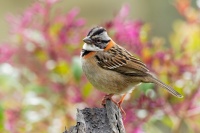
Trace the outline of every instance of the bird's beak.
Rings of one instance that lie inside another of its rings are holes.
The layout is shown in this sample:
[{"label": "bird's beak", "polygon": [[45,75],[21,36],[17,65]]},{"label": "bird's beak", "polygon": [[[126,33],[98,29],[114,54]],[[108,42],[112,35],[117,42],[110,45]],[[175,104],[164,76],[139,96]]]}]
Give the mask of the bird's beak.
[{"label": "bird's beak", "polygon": [[89,38],[88,36],[84,38],[83,41],[88,44],[92,44],[92,39],[91,41],[90,36]]}]

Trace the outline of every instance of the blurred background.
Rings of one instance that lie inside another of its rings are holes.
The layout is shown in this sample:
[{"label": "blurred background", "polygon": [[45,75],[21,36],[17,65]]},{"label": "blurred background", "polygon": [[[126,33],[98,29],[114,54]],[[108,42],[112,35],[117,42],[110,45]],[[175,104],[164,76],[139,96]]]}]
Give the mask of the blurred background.
[{"label": "blurred background", "polygon": [[[172,0],[168,0],[164,1],[156,0],[151,1],[143,0],[138,1],[136,0],[120,0],[117,2],[114,0],[107,1],[105,0],[101,1],[97,1],[87,0],[83,2],[77,1],[63,1],[58,3],[53,7],[61,8],[62,12],[66,12],[68,11],[73,7],[78,7],[81,11],[78,16],[82,16],[83,17],[87,20],[87,24],[86,25],[91,27],[91,26],[99,24],[109,20],[109,19],[114,18],[113,17],[125,2],[131,5],[130,16],[130,18],[144,21],[150,23],[153,28],[153,30],[151,31],[153,35],[162,36],[166,36],[171,32],[172,28],[172,22],[177,19],[181,17],[178,13],[174,7],[174,1]],[[1,4],[2,6],[0,10],[0,28],[2,29],[0,33],[0,40],[4,40],[8,37],[9,25],[5,19],[6,15],[10,14],[11,13],[16,15],[20,15],[24,10],[34,2],[37,0],[22,0],[15,2],[17,1],[12,0],[8,0],[6,1],[2,1]],[[196,1],[194,0],[193,3],[196,7],[195,3]]]},{"label": "blurred background", "polygon": [[[50,133],[61,132],[76,124],[76,108],[82,109],[86,107],[99,107],[104,94],[93,88],[82,72],[79,56],[83,44],[82,39],[86,36],[88,31],[94,26],[100,25],[106,28],[110,36],[118,43],[122,45],[147,64],[148,68],[161,80],[171,86],[185,96],[179,99],[169,94],[164,90],[157,87],[152,84],[143,84],[139,86],[130,94],[126,98],[123,107],[127,115],[124,123],[127,133],[199,133],[200,131],[200,64],[200,25],[199,16],[200,0],[164,0],[166,1],[154,0],[150,1],[144,0],[125,0],[95,1],[89,0],[81,1],[47,0],[21,0],[16,2],[15,0],[0,1],[0,4],[0,82],[0,132],[7,133],[23,133],[48,132]],[[115,100],[121,97],[116,95]]]}]

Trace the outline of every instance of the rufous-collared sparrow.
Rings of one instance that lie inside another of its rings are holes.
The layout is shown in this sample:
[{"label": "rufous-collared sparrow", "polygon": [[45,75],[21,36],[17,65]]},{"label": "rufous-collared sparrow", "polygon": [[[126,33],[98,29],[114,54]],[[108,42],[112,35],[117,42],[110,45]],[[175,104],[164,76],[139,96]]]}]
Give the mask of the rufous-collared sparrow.
[{"label": "rufous-collared sparrow", "polygon": [[121,107],[121,103],[122,103],[127,92],[131,90],[137,85],[141,83],[154,83],[159,86],[165,89],[172,94],[177,97],[181,98],[183,96],[169,86],[165,84],[153,76],[149,71],[145,64],[140,60],[136,58],[124,48],[115,43],[108,35],[106,31],[103,27],[93,27],[89,32],[87,36],[83,39],[84,43],[81,54],[81,58],[82,68],[87,78],[95,88],[107,94],[102,102],[104,105],[106,99],[112,99],[113,94],[124,94],[118,103],[117,103],[121,110],[124,111]]}]

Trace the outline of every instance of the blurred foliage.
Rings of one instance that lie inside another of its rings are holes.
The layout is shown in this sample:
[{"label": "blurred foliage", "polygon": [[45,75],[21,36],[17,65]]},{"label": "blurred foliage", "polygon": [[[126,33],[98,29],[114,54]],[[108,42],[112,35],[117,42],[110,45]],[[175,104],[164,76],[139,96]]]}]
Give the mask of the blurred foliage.
[{"label": "blurred foliage", "polygon": [[[100,107],[101,98],[104,94],[95,90],[82,73],[79,55],[83,43],[82,39],[91,27],[87,28],[85,26],[86,21],[82,18],[78,18],[79,9],[74,8],[67,13],[63,13],[58,9],[54,9],[54,16],[51,11],[58,0],[46,0],[35,3],[25,10],[23,14],[19,16],[6,16],[10,26],[10,42],[1,43],[0,48],[0,81],[1,85],[0,96],[0,132],[8,133],[39,132],[48,132],[52,133],[57,132],[61,132],[65,129],[75,124],[76,118],[76,108],[93,107]],[[189,133],[196,133],[200,132],[200,100],[200,83],[200,48],[199,41],[200,31],[199,10],[191,6],[189,0],[175,0],[175,6],[178,12],[182,15],[184,19],[175,21],[173,26],[173,30],[170,36],[170,45],[165,44],[166,40],[161,37],[155,37],[149,38],[151,27],[148,23],[129,19],[130,5],[124,5],[118,13],[110,20],[101,24],[105,27],[114,40],[128,49],[145,62],[150,69],[164,82],[170,85],[175,89],[184,95],[184,99],[179,99],[169,94],[165,91],[152,84],[143,84],[137,87],[134,92],[128,95],[123,105],[127,115],[124,121],[127,133],[150,133],[154,132],[159,133]]]}]

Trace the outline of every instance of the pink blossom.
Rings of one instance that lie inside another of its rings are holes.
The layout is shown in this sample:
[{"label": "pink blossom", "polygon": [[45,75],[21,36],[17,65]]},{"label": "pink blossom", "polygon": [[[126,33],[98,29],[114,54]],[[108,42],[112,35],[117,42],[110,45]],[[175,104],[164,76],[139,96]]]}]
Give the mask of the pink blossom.
[{"label": "pink blossom", "polygon": [[76,19],[76,18],[79,13],[79,8],[74,8],[72,9],[67,13],[64,15],[57,16],[55,19],[55,22],[63,24],[67,27],[71,27],[82,26],[85,24],[85,20],[81,18]]},{"label": "pink blossom", "polygon": [[49,4],[54,4],[59,1],[61,0],[43,0],[45,1]]},{"label": "pink blossom", "polygon": [[77,8],[75,8],[73,9],[67,13],[66,17],[65,18],[65,24],[68,26],[72,26],[73,25],[73,21],[74,21],[76,16],[78,15],[79,11],[79,9]]},{"label": "pink blossom", "polygon": [[11,109],[9,109],[5,111],[6,118],[6,122],[5,125],[6,129],[10,131],[12,133],[17,133],[16,128],[17,130],[17,125],[16,124],[18,120],[20,114],[18,113],[20,113],[19,110]]},{"label": "pink blossom", "polygon": [[130,11],[130,7],[128,5],[124,5],[120,11],[119,12],[114,19],[109,22],[108,22],[105,24],[106,28],[110,28],[115,31],[115,33],[114,37],[119,43],[124,45],[125,44],[135,52],[140,55],[142,47],[143,46],[141,41],[140,39],[140,35],[141,29],[143,25],[144,24],[140,21],[137,21],[128,19],[128,16]]},{"label": "pink blossom", "polygon": [[73,103],[77,103],[83,101],[83,98],[81,94],[80,88],[76,87],[78,86],[72,85],[67,88],[66,99],[67,99],[71,102]]},{"label": "pink blossom", "polygon": [[45,15],[45,10],[43,6],[42,7],[41,3],[34,3],[33,5],[26,9],[26,11],[20,16],[9,15],[7,16],[7,20],[11,25],[12,32],[17,33],[21,33],[27,28],[33,26],[32,28],[36,26],[38,24],[33,22],[35,22],[37,17],[36,17],[37,15],[41,16]]},{"label": "pink blossom", "polygon": [[128,4],[124,4],[126,5],[123,5],[116,17],[115,19],[117,19],[121,20],[126,19],[126,18],[129,14],[130,10],[130,6]]},{"label": "pink blossom", "polygon": [[142,126],[137,126],[139,127],[135,127],[132,131],[131,133],[144,133],[141,127]]},{"label": "pink blossom", "polygon": [[8,44],[3,44],[1,45],[0,46],[0,63],[7,62],[9,62],[11,58],[14,54],[15,52],[14,48],[13,48]]},{"label": "pink blossom", "polygon": [[[73,43],[78,44],[80,41],[80,35],[75,32],[80,32],[79,26],[80,27],[81,27],[85,24],[85,20],[81,18],[77,19],[76,18],[77,14],[78,16],[79,10],[78,8],[75,8],[73,9],[66,14],[65,17],[60,17],[62,16],[57,17],[57,19],[55,20],[59,21],[57,22],[63,25],[59,33],[58,32],[58,37],[61,44],[66,44],[68,42],[70,44],[75,44]],[[73,29],[73,30],[70,29],[74,28]]]},{"label": "pink blossom", "polygon": [[80,18],[76,20],[75,23],[75,24],[77,27],[84,26],[86,22],[86,20],[82,18]]},{"label": "pink blossom", "polygon": [[50,89],[51,87],[53,91],[56,92],[62,92],[64,90],[65,86],[63,84],[59,83],[52,83],[50,87]]}]

